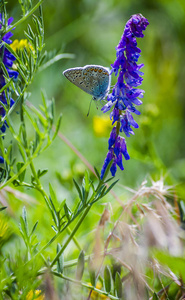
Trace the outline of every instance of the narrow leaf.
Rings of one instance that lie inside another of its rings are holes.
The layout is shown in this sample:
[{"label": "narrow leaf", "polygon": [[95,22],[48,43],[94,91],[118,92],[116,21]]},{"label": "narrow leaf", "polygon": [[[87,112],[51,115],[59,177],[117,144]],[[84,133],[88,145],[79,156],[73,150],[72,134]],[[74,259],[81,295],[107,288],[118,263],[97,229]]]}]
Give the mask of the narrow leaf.
[{"label": "narrow leaf", "polygon": [[7,207],[1,207],[0,210],[1,211],[5,210]]},{"label": "narrow leaf", "polygon": [[56,127],[55,132],[52,139],[53,141],[55,139],[57,135],[60,128],[62,117],[62,115],[60,115],[58,119]]},{"label": "narrow leaf", "polygon": [[159,298],[155,292],[154,291],[153,298],[151,299],[155,300],[159,300]]},{"label": "narrow leaf", "polygon": [[120,275],[117,271],[116,273],[115,280],[115,289],[117,297],[122,298],[122,283]]},{"label": "narrow leaf", "polygon": [[74,178],[73,181],[74,183],[80,198],[82,201],[82,193],[79,186]]},{"label": "narrow leaf", "polygon": [[34,225],[31,232],[30,236],[33,235],[37,227],[38,223],[38,220]]},{"label": "narrow leaf", "polygon": [[56,211],[58,208],[58,203],[56,195],[50,183],[49,184],[49,190],[52,201],[54,205]]},{"label": "narrow leaf", "polygon": [[[21,173],[18,177],[21,183],[22,182],[23,182],[25,176],[26,170],[25,170],[22,172]],[[19,172],[24,165],[24,162],[18,162],[17,165],[17,171]]]},{"label": "narrow leaf", "polygon": [[82,278],[84,270],[85,259],[85,255],[83,250],[82,250],[79,255],[77,264],[76,273],[76,279],[80,281]]},{"label": "narrow leaf", "polygon": [[66,203],[64,203],[64,209],[65,215],[68,220],[69,222],[70,220],[69,209]]},{"label": "narrow leaf", "polygon": [[110,293],[111,289],[111,275],[110,270],[108,266],[106,266],[104,270],[104,283],[106,292]]},{"label": "narrow leaf", "polygon": [[28,237],[28,225],[27,218],[27,214],[25,206],[24,205],[22,212],[22,218],[24,222],[26,233]]},{"label": "narrow leaf", "polygon": [[[63,273],[64,265],[64,261],[63,252],[58,259],[57,262],[57,272],[62,273]],[[62,248],[60,244],[58,242],[57,247],[57,255],[61,249]]]},{"label": "narrow leaf", "polygon": [[88,272],[89,270],[90,281],[93,287],[94,286],[95,288],[96,284],[96,278],[95,271],[93,267],[93,263],[91,259],[89,257],[88,264]]},{"label": "narrow leaf", "polygon": [[109,194],[109,192],[119,180],[120,179],[117,180],[111,184],[107,190],[105,192],[103,196],[105,196],[108,192]]},{"label": "narrow leaf", "polygon": [[45,175],[48,171],[48,169],[46,169],[40,170],[39,168],[38,173],[39,174],[37,174],[39,178]]},{"label": "narrow leaf", "polygon": [[96,168],[95,166],[94,169],[94,170],[99,180],[101,180],[100,177],[100,175],[97,169]]}]

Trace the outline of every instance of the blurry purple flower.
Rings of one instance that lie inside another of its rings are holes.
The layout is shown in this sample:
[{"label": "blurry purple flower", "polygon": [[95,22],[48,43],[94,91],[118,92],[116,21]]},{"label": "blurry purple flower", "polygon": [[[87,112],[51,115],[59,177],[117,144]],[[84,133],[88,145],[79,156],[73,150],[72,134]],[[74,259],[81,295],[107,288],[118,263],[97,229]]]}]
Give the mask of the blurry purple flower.
[{"label": "blurry purple flower", "polygon": [[125,139],[119,135],[119,132],[124,132],[127,137],[134,133],[131,127],[138,128],[139,126],[135,121],[131,113],[140,114],[140,112],[136,109],[134,105],[141,105],[142,101],[137,97],[143,98],[144,91],[136,87],[141,85],[143,78],[141,77],[144,73],[139,70],[143,67],[143,64],[137,64],[141,51],[137,46],[136,38],[144,37],[143,31],[144,31],[150,22],[140,14],[137,14],[132,16],[126,24],[124,32],[118,45],[116,48],[116,60],[112,65],[111,75],[114,71],[116,77],[118,74],[117,82],[113,88],[112,93],[107,96],[107,104],[101,109],[104,113],[108,111],[113,107],[110,117],[112,121],[112,124],[116,123],[116,126],[113,128],[108,142],[109,146],[109,150],[104,162],[101,172],[101,179],[103,178],[106,168],[111,160],[113,161],[110,170],[114,177],[117,170],[117,164],[122,171],[123,169],[122,154],[127,161],[130,157],[127,150]]}]

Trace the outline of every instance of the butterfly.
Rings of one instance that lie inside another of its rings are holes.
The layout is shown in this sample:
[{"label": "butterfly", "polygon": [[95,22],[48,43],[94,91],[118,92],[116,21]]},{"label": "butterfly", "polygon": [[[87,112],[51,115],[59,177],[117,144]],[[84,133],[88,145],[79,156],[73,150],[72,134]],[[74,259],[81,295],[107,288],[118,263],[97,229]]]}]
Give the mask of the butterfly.
[{"label": "butterfly", "polygon": [[110,87],[111,76],[109,73],[109,69],[99,65],[87,65],[83,67],[81,67],[71,68],[64,71],[63,73],[68,80],[87,93],[93,96],[93,100],[101,100],[105,98],[109,91]]}]

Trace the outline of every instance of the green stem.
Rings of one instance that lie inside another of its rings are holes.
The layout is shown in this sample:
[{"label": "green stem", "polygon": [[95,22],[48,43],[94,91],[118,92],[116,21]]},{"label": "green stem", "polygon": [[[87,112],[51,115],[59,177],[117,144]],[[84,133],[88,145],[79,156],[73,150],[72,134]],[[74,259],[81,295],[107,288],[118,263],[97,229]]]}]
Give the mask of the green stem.
[{"label": "green stem", "polygon": [[[90,285],[74,279],[68,277],[63,274],[59,273],[55,271],[51,271],[51,272],[53,275],[63,279],[74,283],[81,286],[92,290],[98,293],[99,294],[104,295],[111,299],[115,300],[119,300],[119,298],[114,296],[110,294],[105,291],[100,290],[93,286],[90,286]],[[42,272],[38,272],[38,275],[42,275],[44,273]]]},{"label": "green stem", "polygon": [[10,27],[7,29],[5,33],[9,32],[10,31],[15,27],[16,27],[26,20],[28,17],[32,15],[37,8],[41,5],[44,0],[40,0],[30,11],[19,20]]},{"label": "green stem", "polygon": [[[116,127],[116,131],[117,137],[119,135],[120,127],[120,117],[118,121],[117,122]],[[121,110],[119,110],[119,115],[121,115]]]},{"label": "green stem", "polygon": [[[78,249],[81,251],[82,249],[75,236],[74,235],[73,240]],[[66,229],[66,231],[67,231],[69,235],[73,232],[72,231],[68,226]]]},{"label": "green stem", "polygon": [[52,267],[59,258],[60,256],[64,251],[70,242],[80,226],[83,221],[88,213],[91,207],[91,205],[88,205],[88,206],[83,214],[76,225],[75,226],[71,233],[71,235],[69,236],[59,252],[58,253],[50,265],[51,269]]}]

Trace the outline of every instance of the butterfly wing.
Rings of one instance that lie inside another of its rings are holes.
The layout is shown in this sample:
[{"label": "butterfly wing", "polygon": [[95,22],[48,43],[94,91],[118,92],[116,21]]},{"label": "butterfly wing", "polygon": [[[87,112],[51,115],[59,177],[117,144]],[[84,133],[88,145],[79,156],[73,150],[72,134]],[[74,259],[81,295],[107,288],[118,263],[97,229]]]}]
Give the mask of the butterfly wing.
[{"label": "butterfly wing", "polygon": [[103,99],[106,95],[109,89],[110,84],[110,80],[109,69],[98,65],[88,65],[83,68],[83,78],[85,82],[86,86],[90,90],[90,94],[93,96],[94,100]]},{"label": "butterfly wing", "polygon": [[102,99],[105,97],[109,89],[110,84],[110,80],[109,69],[96,65],[88,65],[84,67],[73,68],[65,70],[63,73],[67,79],[84,91],[89,94],[92,95],[95,100]]},{"label": "butterfly wing", "polygon": [[64,71],[63,74],[68,80],[77,86],[81,88],[81,85],[83,85],[82,75],[83,71],[83,68],[79,67],[80,68],[71,68]]}]

